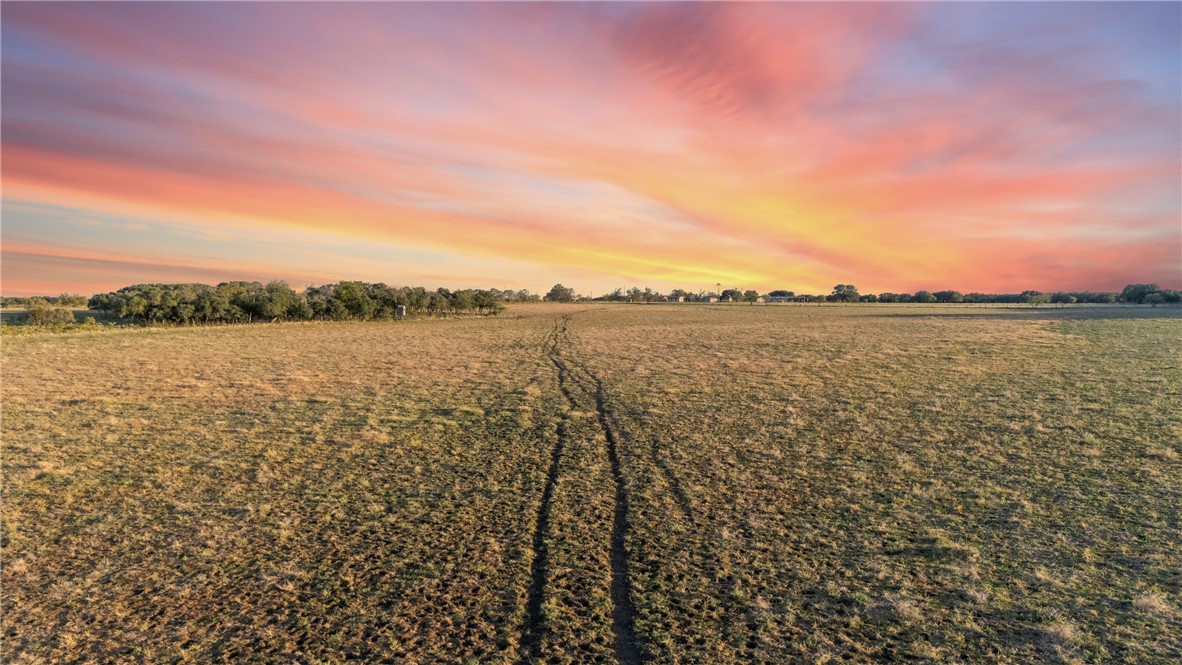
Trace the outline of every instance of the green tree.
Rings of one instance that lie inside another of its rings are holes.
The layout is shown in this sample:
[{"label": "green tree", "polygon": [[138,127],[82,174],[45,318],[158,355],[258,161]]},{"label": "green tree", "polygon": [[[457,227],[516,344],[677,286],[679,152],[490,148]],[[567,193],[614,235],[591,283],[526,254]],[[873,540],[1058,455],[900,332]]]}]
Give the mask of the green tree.
[{"label": "green tree", "polygon": [[106,313],[113,313],[117,311],[119,307],[119,298],[113,293],[97,294],[91,297],[87,304],[87,308]]},{"label": "green tree", "polygon": [[560,283],[554,285],[546,295],[545,299],[552,302],[571,302],[574,298],[574,292],[573,288],[565,287]]},{"label": "green tree", "polygon": [[260,318],[275,320],[287,317],[297,308],[298,296],[285,282],[276,280],[269,283],[257,292],[255,299],[255,310]]},{"label": "green tree", "polygon": [[1019,303],[1036,305],[1049,303],[1051,298],[1050,294],[1042,293],[1038,291],[1024,291],[1019,297],[1018,301]]},{"label": "green tree", "polygon": [[343,307],[347,317],[365,320],[373,318],[377,308],[377,303],[368,295],[365,283],[354,281],[343,281],[338,283],[333,299]]},{"label": "green tree", "polygon": [[402,294],[409,312],[414,313],[422,313],[426,308],[428,300],[428,295],[425,287],[403,287]]},{"label": "green tree", "polygon": [[[627,296],[624,287],[618,287],[611,292],[601,296],[601,300],[612,302],[622,302],[626,300]],[[548,295],[546,299],[550,299]]]},{"label": "green tree", "polygon": [[475,291],[475,303],[480,313],[487,315],[496,315],[503,311],[505,306],[502,301],[502,294],[507,292],[501,292],[495,289],[489,290],[479,290]]},{"label": "green tree", "polygon": [[1139,304],[1144,302],[1145,297],[1153,293],[1161,292],[1159,285],[1155,284],[1128,284],[1122,291],[1119,298],[1122,302]]},{"label": "green tree", "polygon": [[82,307],[87,304],[87,300],[80,295],[74,294],[63,293],[53,299],[53,304],[54,304],[60,307]]},{"label": "green tree", "polygon": [[444,316],[450,313],[450,293],[447,289],[441,288],[429,294],[426,308],[429,313],[436,316]]},{"label": "green tree", "polygon": [[858,301],[859,295],[856,287],[851,284],[837,284],[828,298],[830,301],[845,302]]},{"label": "green tree", "polygon": [[475,309],[476,305],[476,300],[474,294],[471,290],[466,289],[457,291],[452,294],[451,303],[452,308],[458,311],[471,311]]}]

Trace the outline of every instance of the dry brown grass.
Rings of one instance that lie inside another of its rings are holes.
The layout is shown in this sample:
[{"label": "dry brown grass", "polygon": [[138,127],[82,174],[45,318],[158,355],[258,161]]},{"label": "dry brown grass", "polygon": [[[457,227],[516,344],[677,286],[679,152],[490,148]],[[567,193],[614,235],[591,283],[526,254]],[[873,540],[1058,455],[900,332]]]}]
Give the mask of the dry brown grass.
[{"label": "dry brown grass", "polygon": [[201,662],[213,659],[341,660],[349,657],[421,660],[437,652],[484,661],[515,652],[530,554],[529,541],[554,416],[539,396],[552,391],[553,377],[537,349],[549,319],[361,324],[304,324],[186,329],[139,329],[10,338],[4,343],[4,647],[7,661],[67,660],[87,654],[96,659]]},{"label": "dry brown grass", "polygon": [[1159,593],[1148,593],[1137,596],[1134,600],[1134,606],[1141,611],[1157,615],[1167,616],[1173,613],[1169,603],[1163,595]]},{"label": "dry brown grass", "polygon": [[1057,657],[1095,662],[1171,662],[1182,658],[1182,627],[1174,615],[1132,610],[1129,589],[1157,586],[1178,594],[1182,467],[1167,451],[1180,449],[1182,322],[1133,309],[1034,311],[983,308],[719,307],[603,310],[582,315],[571,329],[578,349],[609,387],[609,405],[623,424],[636,520],[632,534],[642,629],[657,661],[810,662],[827,659],[865,661],[913,657],[954,662],[1032,662],[1047,656],[1044,628],[1054,620],[1073,627],[1080,638],[1056,651]]},{"label": "dry brown grass", "polygon": [[[1038,310],[960,307],[530,306],[491,320],[262,325],[182,329],[112,329],[6,337],[3,341],[3,658],[6,662],[129,661],[159,662],[364,660],[481,662],[630,660],[629,646],[653,662],[824,662],[905,659],[954,662],[1175,662],[1182,658],[1179,615],[1182,448],[1182,325],[1167,309],[1089,308]],[[626,500],[623,553],[633,645],[621,645],[616,530],[621,490]],[[549,344],[556,319],[574,313],[556,351]],[[532,588],[540,588],[538,616],[528,616]],[[555,358],[567,368],[561,388]]]}]

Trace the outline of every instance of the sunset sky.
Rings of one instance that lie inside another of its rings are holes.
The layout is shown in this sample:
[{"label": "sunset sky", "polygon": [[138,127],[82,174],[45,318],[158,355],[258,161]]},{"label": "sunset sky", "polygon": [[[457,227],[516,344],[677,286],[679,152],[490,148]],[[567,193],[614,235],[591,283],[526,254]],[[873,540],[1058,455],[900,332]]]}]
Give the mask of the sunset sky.
[{"label": "sunset sky", "polygon": [[345,279],[432,286],[548,289],[555,281],[595,295],[619,286],[777,289],[827,293],[835,283],[854,283],[864,292],[952,288],[964,291],[1117,290],[1132,281],[1182,287],[1182,3],[1103,3],[633,4],[3,3],[2,294],[95,293],[134,283],[284,279],[297,287]]}]

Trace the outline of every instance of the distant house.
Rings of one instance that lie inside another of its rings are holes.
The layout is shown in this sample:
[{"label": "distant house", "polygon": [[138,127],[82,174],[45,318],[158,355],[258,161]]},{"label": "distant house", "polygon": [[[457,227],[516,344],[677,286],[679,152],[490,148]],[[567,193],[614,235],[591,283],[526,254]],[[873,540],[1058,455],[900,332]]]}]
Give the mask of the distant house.
[{"label": "distant house", "polygon": [[665,299],[669,302],[685,302],[685,296],[669,296]]},{"label": "distant house", "polygon": [[766,298],[764,296],[760,296],[756,298],[755,302],[758,303],[762,303],[766,302]]},{"label": "distant house", "polygon": [[703,296],[699,297],[699,302],[703,302],[712,303],[719,302],[719,297],[711,295]]},{"label": "distant house", "polygon": [[769,303],[781,303],[792,302],[796,301],[796,298],[792,296],[769,296],[764,300]]}]

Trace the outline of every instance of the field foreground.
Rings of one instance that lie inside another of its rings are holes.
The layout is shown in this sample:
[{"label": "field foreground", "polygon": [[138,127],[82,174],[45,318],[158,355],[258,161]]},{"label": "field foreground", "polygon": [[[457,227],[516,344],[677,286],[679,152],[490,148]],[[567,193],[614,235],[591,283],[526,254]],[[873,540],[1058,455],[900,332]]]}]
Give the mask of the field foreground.
[{"label": "field foreground", "polygon": [[514,307],[500,318],[373,323],[314,323],[163,329],[112,329],[3,339],[2,661],[7,662],[340,662],[351,659],[409,662],[855,662],[859,661],[1168,663],[1182,661],[1182,323],[1178,310],[1123,307],[1032,309],[982,307],[537,305]]}]

